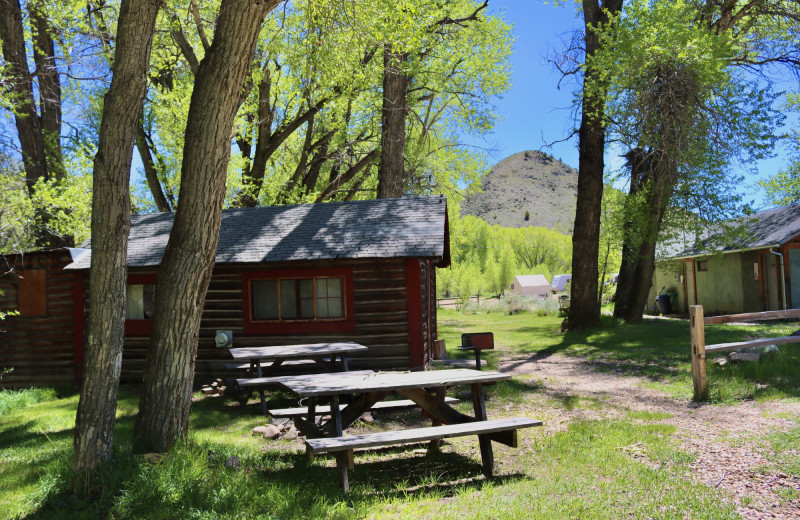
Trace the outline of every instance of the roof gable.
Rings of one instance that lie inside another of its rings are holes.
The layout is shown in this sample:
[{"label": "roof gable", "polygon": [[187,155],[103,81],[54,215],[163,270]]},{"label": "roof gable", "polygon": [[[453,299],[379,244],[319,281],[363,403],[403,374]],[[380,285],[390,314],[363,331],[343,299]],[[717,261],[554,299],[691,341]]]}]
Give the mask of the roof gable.
[{"label": "roof gable", "polygon": [[[673,252],[667,256],[675,258],[698,256],[712,253],[716,251],[729,252],[778,246],[782,245],[800,235],[800,203],[759,212],[716,227],[706,232],[704,238],[697,245]],[[735,238],[726,238],[723,227],[735,229]]]},{"label": "roof gable", "polygon": [[535,275],[519,275],[515,276],[515,278],[522,288],[523,287],[550,286],[550,282],[548,282],[545,276],[540,274]]},{"label": "roof gable", "polygon": [[[446,200],[443,196],[424,197],[250,208],[227,209],[222,212],[219,243],[215,260],[217,264],[242,263],[265,263],[302,260],[410,257],[441,258],[448,262]],[[128,250],[128,265],[132,267],[159,266],[168,241],[174,217],[171,212],[132,216]],[[90,254],[79,257],[68,269],[87,269],[90,265]]]}]

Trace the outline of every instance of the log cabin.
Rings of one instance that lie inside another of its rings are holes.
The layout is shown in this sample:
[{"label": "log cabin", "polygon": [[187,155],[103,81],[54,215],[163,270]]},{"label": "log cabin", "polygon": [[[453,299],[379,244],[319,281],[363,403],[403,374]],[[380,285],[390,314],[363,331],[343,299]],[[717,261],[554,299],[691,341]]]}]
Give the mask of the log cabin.
[{"label": "log cabin", "polygon": [[[425,369],[429,364],[436,335],[436,268],[448,267],[450,259],[447,205],[444,196],[423,197],[253,208],[226,209],[222,213],[219,244],[202,316],[195,373],[200,381],[225,375],[225,365],[231,361],[227,350],[215,346],[215,337],[220,330],[231,332],[234,347],[281,345],[330,341],[354,341],[369,347],[365,354],[351,360],[352,368],[395,369]],[[82,248],[29,253],[5,257],[6,272],[0,279],[0,311],[19,310],[0,324],[0,368],[15,369],[2,380],[6,387],[37,385],[79,384],[82,374],[85,324],[92,310],[88,308],[91,243],[84,244]],[[171,213],[133,215],[129,240],[126,319],[121,381],[141,382],[149,338],[154,288],[174,217]]]}]

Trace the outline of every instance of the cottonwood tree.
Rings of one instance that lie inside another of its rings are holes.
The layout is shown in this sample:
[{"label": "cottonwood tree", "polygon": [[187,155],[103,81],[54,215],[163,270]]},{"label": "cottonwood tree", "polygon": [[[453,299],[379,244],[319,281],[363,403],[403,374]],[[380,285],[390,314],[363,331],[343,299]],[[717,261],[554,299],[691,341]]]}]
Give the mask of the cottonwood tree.
[{"label": "cottonwood tree", "polygon": [[202,309],[216,254],[231,146],[231,135],[234,119],[241,103],[242,89],[253,59],[258,37],[265,15],[279,4],[280,0],[226,0],[221,3],[212,42],[198,66],[187,119],[178,206],[156,285],[154,316],[138,416],[134,430],[144,449],[167,449],[187,433],[194,369]]},{"label": "cottonwood tree", "polygon": [[[640,321],[655,268],[656,246],[665,216],[676,195],[688,185],[704,184],[710,187],[703,191],[716,193],[709,198],[716,202],[716,216],[727,216],[737,208],[738,199],[721,191],[730,185],[730,167],[734,162],[751,163],[770,152],[775,142],[772,130],[782,118],[771,109],[774,97],[754,81],[750,81],[731,65],[739,61],[754,61],[753,55],[747,55],[746,35],[736,34],[725,20],[727,10],[711,24],[699,17],[695,5],[676,2],[670,4],[633,1],[612,36],[615,51],[598,57],[612,77],[609,95],[609,128],[619,142],[627,146],[631,177],[615,315],[628,321]],[[709,206],[704,202],[698,209]]]},{"label": "cottonwood tree", "polygon": [[578,133],[579,158],[576,209],[576,214],[573,229],[573,251],[580,251],[579,255],[573,257],[571,299],[568,328],[575,330],[599,323],[600,307],[598,300],[598,257],[604,174],[605,132],[605,107],[608,85],[608,78],[603,70],[595,64],[594,57],[609,41],[601,37],[601,32],[614,30],[610,22],[622,11],[623,0],[583,0],[584,36],[583,90],[581,96],[581,119]]},{"label": "cottonwood tree", "polygon": [[104,99],[102,120],[93,174],[92,235],[92,254],[89,304],[91,311],[86,332],[85,353],[85,368],[76,418],[73,468],[85,476],[94,476],[102,464],[107,463],[111,458],[124,333],[127,244],[130,225],[130,201],[129,184],[132,149],[141,102],[145,94],[151,46],[160,0],[122,0],[116,34],[111,84]]}]

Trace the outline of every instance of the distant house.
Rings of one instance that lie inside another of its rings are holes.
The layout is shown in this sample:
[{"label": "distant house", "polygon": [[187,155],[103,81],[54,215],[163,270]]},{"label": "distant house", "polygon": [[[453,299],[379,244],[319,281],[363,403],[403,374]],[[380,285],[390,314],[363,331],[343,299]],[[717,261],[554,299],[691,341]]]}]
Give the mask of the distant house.
[{"label": "distant house", "polygon": [[567,284],[571,281],[572,275],[570,274],[562,274],[554,276],[551,287],[553,291],[560,292],[566,290]]},{"label": "distant house", "polygon": [[514,278],[510,286],[511,291],[514,293],[525,296],[546,297],[550,292],[550,284],[547,280],[544,275],[517,275]]},{"label": "distant house", "polygon": [[[329,341],[356,341],[369,347],[363,356],[350,362],[355,367],[407,369],[427,366],[436,336],[436,267],[448,267],[450,260],[447,211],[444,196],[223,210],[217,256],[202,315],[196,369],[198,377],[221,376],[228,353],[213,346],[216,330],[232,330],[234,347],[258,346]],[[79,382],[82,373],[85,322],[88,317],[88,271],[91,261],[91,251],[59,250],[6,257],[8,273],[0,279],[0,310],[20,309],[21,315],[0,322],[5,331],[0,338],[0,367],[14,367],[14,372],[3,381],[12,386]],[[127,317],[122,366],[122,381],[140,382],[149,340],[153,290],[174,217],[170,212],[132,216],[128,255]]]},{"label": "distant house", "polygon": [[672,246],[666,253],[662,252],[662,260],[658,262],[648,303],[652,304],[657,294],[664,288],[674,287],[677,292],[676,311],[686,313],[689,305],[700,304],[706,313],[733,313],[800,308],[800,203],[760,212],[731,223],[740,225],[735,240],[726,239],[722,232],[711,232],[695,246],[685,248]]}]

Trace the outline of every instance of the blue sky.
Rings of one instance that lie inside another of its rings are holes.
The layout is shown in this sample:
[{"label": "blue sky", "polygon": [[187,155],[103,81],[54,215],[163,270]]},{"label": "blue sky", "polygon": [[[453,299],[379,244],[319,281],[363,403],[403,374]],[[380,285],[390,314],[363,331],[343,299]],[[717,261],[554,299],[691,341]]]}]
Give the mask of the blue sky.
[{"label": "blue sky", "polygon": [[[574,80],[565,80],[559,89],[558,84],[561,76],[546,59],[563,47],[562,39],[569,37],[569,33],[582,26],[582,18],[577,11],[574,2],[565,2],[562,7],[536,0],[491,0],[489,9],[492,14],[501,14],[507,22],[513,23],[515,40],[511,57],[512,87],[496,104],[496,113],[502,118],[485,142],[469,142],[492,150],[489,162],[493,164],[512,154],[529,149],[539,149],[575,168],[578,164],[577,139],[573,138],[566,142],[558,142],[569,136],[574,123],[570,109],[575,84]],[[781,147],[776,158],[760,162],[756,165],[758,176],[747,175],[742,190],[747,200],[754,200],[758,210],[764,207],[763,195],[755,186],[756,178],[771,174],[785,167],[789,158],[789,152]],[[622,163],[613,152],[607,152],[606,166],[617,167]],[[778,90],[797,89],[796,82],[788,81],[778,85]]]}]

